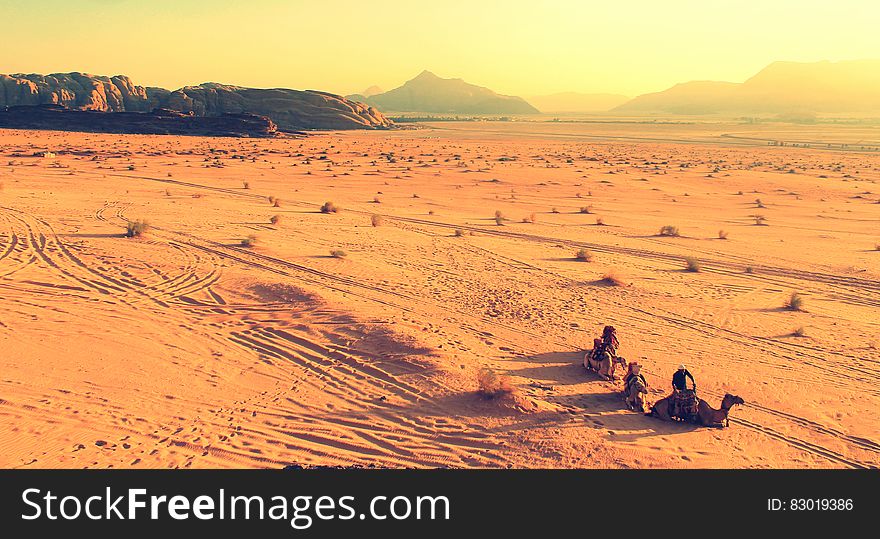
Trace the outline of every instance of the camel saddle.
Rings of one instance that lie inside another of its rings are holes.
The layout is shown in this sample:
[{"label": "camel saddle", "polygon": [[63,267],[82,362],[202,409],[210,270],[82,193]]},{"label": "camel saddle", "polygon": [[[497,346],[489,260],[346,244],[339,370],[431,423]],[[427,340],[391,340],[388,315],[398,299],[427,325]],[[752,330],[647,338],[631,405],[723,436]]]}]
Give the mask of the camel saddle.
[{"label": "camel saddle", "polygon": [[698,412],[697,403],[697,399],[695,391],[691,389],[686,389],[675,393],[673,401],[673,406],[670,415],[672,417],[677,417],[684,420],[689,421],[693,420],[696,416]]}]

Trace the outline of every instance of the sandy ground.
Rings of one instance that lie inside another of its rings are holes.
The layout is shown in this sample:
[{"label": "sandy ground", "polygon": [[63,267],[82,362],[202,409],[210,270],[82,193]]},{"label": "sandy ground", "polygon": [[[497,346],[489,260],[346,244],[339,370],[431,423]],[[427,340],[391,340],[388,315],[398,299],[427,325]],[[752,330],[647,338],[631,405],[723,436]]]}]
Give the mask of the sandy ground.
[{"label": "sandy ground", "polygon": [[[412,131],[320,134],[300,139],[257,140],[0,131],[0,467],[280,467],[293,464],[404,467],[877,467],[880,463],[880,316],[880,194],[880,154],[827,148],[827,144],[870,139],[871,133],[786,130],[787,140],[809,140],[813,148],[767,146],[781,134],[736,128],[737,138],[694,126],[502,124],[474,122]],[[668,423],[624,409],[618,382],[601,381],[581,367],[582,354],[606,323],[619,328],[622,355],[645,365],[653,401],[668,393],[673,368],[684,361],[696,377],[700,395],[714,405],[729,391],[747,402],[733,409],[729,429],[711,429]],[[475,392],[481,367],[509,376],[517,395],[487,402]],[[146,218],[153,227],[142,239],[122,237],[127,221]],[[803,295],[803,312],[782,307],[793,291]],[[663,225],[678,226],[682,237],[657,236]],[[685,271],[686,256],[698,258],[702,272]],[[627,286],[610,286],[601,278],[615,272]],[[343,208],[332,215],[317,211],[328,200]],[[580,248],[593,254],[590,263],[573,259]],[[240,245],[251,234],[256,246]]]}]

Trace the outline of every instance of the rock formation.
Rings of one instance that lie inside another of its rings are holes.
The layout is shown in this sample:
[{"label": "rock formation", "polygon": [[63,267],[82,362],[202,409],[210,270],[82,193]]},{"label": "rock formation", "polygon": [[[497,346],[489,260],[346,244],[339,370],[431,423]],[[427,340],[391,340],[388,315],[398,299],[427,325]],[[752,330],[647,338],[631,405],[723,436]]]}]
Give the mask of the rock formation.
[{"label": "rock formation", "polygon": [[0,108],[53,104],[74,110],[108,112],[148,112],[160,107],[188,114],[211,117],[227,114],[253,114],[270,117],[282,130],[323,129],[370,129],[391,127],[392,123],[373,107],[324,92],[281,89],[256,89],[212,83],[186,87],[173,91],[160,88],[146,88],[135,84],[126,76],[107,77],[76,73],[46,75],[26,74],[0,75]]},{"label": "rock formation", "polygon": [[276,134],[277,126],[267,117],[248,114],[224,114],[213,116],[197,116],[164,109],[156,109],[150,112],[107,112],[69,109],[59,104],[45,104],[8,107],[0,110],[0,128],[21,129],[46,129],[68,131],[111,133],[254,137],[268,137]]}]

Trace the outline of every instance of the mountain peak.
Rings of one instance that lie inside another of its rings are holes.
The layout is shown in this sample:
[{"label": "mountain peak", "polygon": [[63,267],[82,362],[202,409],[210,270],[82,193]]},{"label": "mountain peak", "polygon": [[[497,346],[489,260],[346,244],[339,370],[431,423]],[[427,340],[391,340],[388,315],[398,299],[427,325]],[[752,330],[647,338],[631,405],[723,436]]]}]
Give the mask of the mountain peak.
[{"label": "mountain peak", "polygon": [[500,95],[490,89],[470,84],[461,79],[448,79],[439,77],[426,69],[416,77],[408,81],[401,86],[387,92],[367,97],[364,101],[382,110],[401,112],[422,112],[452,114],[532,114],[539,111],[519,97]]},{"label": "mountain peak", "polygon": [[424,70],[412,80],[435,80],[441,78],[432,72],[428,70]]}]

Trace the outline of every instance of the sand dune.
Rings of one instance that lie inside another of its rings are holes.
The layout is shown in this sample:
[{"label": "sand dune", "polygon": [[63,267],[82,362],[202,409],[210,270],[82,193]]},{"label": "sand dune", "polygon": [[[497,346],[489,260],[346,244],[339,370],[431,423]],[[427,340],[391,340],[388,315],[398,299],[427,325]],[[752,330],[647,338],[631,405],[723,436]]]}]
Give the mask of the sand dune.
[{"label": "sand dune", "polygon": [[[815,132],[722,126],[441,124],[413,131],[326,134],[266,140],[63,133],[0,130],[0,430],[0,467],[278,467],[295,464],[413,467],[874,467],[880,465],[878,426],[880,244],[880,155],[871,151],[843,151],[828,144],[870,144],[870,138],[851,130]],[[673,367],[686,362],[698,381],[700,395],[716,406],[727,391],[747,401],[732,411],[730,429],[701,429],[664,422],[625,410],[618,383],[599,380],[581,367],[582,353],[606,323],[619,328],[622,355],[646,366],[651,402],[667,394]],[[516,396],[486,401],[476,394],[478,372],[487,367],[511,378]],[[152,227],[142,238],[123,238],[128,221],[147,219]],[[812,148],[768,147],[766,140],[810,141]],[[782,307],[793,292],[805,298],[802,312]],[[680,237],[658,236],[663,225],[678,226]],[[628,286],[609,286],[601,278],[613,272]],[[687,256],[700,260],[701,272],[685,271]],[[342,208],[337,214],[318,211],[327,200]],[[593,254],[591,263],[574,259],[579,248]]]}]

